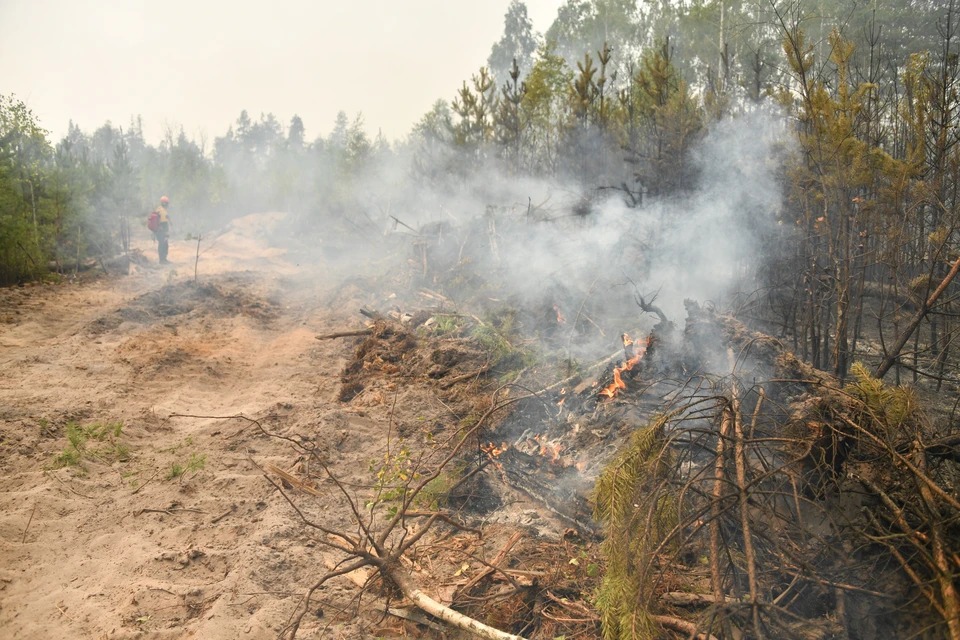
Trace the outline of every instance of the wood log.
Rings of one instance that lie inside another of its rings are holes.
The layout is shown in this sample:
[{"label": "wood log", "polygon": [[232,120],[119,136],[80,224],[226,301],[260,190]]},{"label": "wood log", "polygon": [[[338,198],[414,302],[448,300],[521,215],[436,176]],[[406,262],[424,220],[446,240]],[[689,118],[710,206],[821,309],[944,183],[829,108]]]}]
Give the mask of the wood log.
[{"label": "wood log", "polygon": [[457,612],[437,602],[430,597],[417,587],[410,574],[395,564],[386,564],[381,567],[381,572],[395,584],[408,599],[425,612],[444,622],[482,638],[489,640],[523,640],[522,637],[501,631]]},{"label": "wood log", "polygon": [[[63,273],[74,272],[85,272],[97,266],[99,262],[97,258],[89,258],[79,263],[75,260],[71,262],[65,262],[61,264],[61,266]],[[47,266],[49,271],[56,272],[58,267],[56,261],[50,261]]]}]

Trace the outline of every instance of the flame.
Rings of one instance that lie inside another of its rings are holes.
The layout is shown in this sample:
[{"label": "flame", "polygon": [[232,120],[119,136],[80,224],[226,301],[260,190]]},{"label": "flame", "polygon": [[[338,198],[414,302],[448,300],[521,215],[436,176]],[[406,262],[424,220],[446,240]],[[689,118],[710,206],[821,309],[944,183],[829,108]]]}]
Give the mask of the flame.
[{"label": "flame", "polygon": [[503,469],[501,463],[496,459],[511,447],[506,442],[502,442],[499,446],[489,441],[486,445],[480,445],[480,448],[486,455],[501,473]]},{"label": "flame", "polygon": [[555,303],[552,308],[556,311],[557,317],[557,322],[563,324],[561,323],[566,323],[566,320],[559,308]]},{"label": "flame", "polygon": [[628,359],[620,366],[615,368],[613,372],[613,382],[609,385],[600,391],[598,395],[604,397],[611,399],[615,397],[621,389],[626,389],[626,385],[622,379],[622,373],[630,371],[637,365],[644,356],[647,350],[652,343],[652,335],[648,336],[647,340],[636,345],[625,332],[622,336],[623,344],[626,352],[633,351],[633,356]]},{"label": "flame", "polygon": [[539,455],[544,457],[548,457],[551,463],[557,463],[561,453],[566,448],[562,444],[554,442],[552,443],[540,444]]},{"label": "flame", "polygon": [[503,442],[498,446],[491,442],[486,445],[480,445],[480,449],[493,458],[499,457],[501,455],[510,448],[508,443]]}]

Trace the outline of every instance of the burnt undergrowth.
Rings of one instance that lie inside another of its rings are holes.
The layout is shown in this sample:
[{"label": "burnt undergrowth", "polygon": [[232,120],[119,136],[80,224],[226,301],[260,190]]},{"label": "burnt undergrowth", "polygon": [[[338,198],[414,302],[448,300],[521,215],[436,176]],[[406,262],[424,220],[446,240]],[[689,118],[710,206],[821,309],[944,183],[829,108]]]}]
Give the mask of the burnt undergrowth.
[{"label": "burnt undergrowth", "polygon": [[[436,533],[418,533],[420,544],[382,547],[394,560],[447,557],[446,567],[406,577],[452,585],[454,591],[434,594],[444,606],[508,633],[528,638],[595,637],[617,640],[664,637],[763,638],[817,638],[956,637],[960,607],[954,579],[960,569],[956,436],[928,420],[913,390],[885,385],[858,365],[846,384],[803,363],[779,341],[705,305],[687,301],[684,324],[672,323],[651,298],[621,287],[548,286],[532,296],[496,298],[502,272],[489,266],[495,251],[488,233],[474,261],[464,258],[470,235],[445,226],[442,237],[415,240],[406,268],[364,283],[373,321],[344,368],[340,401],[358,406],[387,402],[399,385],[432,389],[454,418],[408,431],[404,463],[390,467],[392,485],[356,511],[362,534],[336,550],[395,581],[383,555],[362,540],[386,544],[406,519],[428,517]],[[541,507],[560,533],[508,516],[519,495]],[[487,567],[481,580],[455,569],[463,557]],[[613,336],[593,318],[631,332]],[[401,575],[399,590],[409,598],[409,585]],[[510,544],[512,530],[524,541]]]}]

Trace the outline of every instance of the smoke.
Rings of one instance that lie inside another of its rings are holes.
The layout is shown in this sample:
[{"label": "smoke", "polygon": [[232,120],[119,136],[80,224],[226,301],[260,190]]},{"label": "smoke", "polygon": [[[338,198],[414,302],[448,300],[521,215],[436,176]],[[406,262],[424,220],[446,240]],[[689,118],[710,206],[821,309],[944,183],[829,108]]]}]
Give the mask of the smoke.
[{"label": "smoke", "polygon": [[[656,319],[644,317],[634,300],[636,291],[655,302],[673,322],[681,322],[687,297],[724,307],[751,294],[765,265],[764,237],[774,230],[783,195],[779,178],[790,138],[782,118],[774,111],[760,111],[714,122],[689,156],[696,182],[676,197],[646,199],[640,207],[631,207],[621,191],[596,189],[598,184],[636,184],[610,144],[581,144],[572,156],[579,166],[599,167],[601,183],[574,173],[552,180],[518,176],[491,146],[478,145],[468,152],[452,143],[441,104],[430,114],[434,123],[421,126],[405,142],[392,146],[366,137],[360,120],[339,122],[343,135],[304,143],[302,122],[287,133],[272,115],[253,122],[243,114],[236,127],[213,143],[215,158],[189,172],[178,171],[180,157],[199,164],[203,157],[182,136],[168,141],[156,154],[143,149],[138,131],[129,147],[141,157],[151,190],[170,194],[180,231],[208,235],[223,218],[278,209],[288,213],[286,227],[274,229],[264,241],[296,251],[298,263],[323,262],[335,273],[356,275],[384,268],[384,255],[392,259],[391,272],[409,272],[407,284],[441,291],[456,304],[481,312],[509,306],[528,313],[517,329],[531,337],[556,332],[556,306],[576,335],[565,345],[575,356],[612,351],[622,331],[648,331]],[[214,209],[199,202],[219,202]]]},{"label": "smoke", "polygon": [[[680,196],[649,200],[633,209],[620,191],[593,189],[576,180],[547,180],[515,176],[492,154],[459,159],[450,147],[424,157],[416,139],[387,149],[355,143],[355,149],[312,148],[302,154],[303,162],[292,171],[299,189],[282,202],[291,208],[284,225],[273,229],[264,241],[296,253],[297,263],[324,265],[329,285],[354,275],[388,276],[406,305],[424,304],[411,293],[420,287],[443,293],[455,307],[477,314],[513,308],[520,318],[512,329],[577,358],[591,358],[618,350],[620,332],[648,332],[658,319],[642,313],[635,301],[637,291],[660,307],[670,320],[682,325],[685,299],[714,303],[720,310],[741,302],[755,289],[765,266],[764,238],[777,228],[777,214],[782,204],[781,165],[790,148],[787,128],[777,112],[757,112],[713,123],[689,157],[695,166],[696,183]],[[242,175],[226,175],[228,181],[246,179],[248,188],[256,188],[246,167]],[[253,199],[271,201],[266,190]],[[288,164],[297,158],[290,154],[279,158]],[[344,162],[354,162],[352,171],[344,172]],[[558,327],[557,309],[566,323]]]},{"label": "smoke", "polygon": [[[445,225],[446,236],[435,241],[454,254],[446,263],[442,246],[435,246],[439,272],[462,262],[498,286],[490,297],[530,307],[556,302],[570,321],[585,308],[602,317],[592,316],[601,325],[641,315],[634,301],[634,285],[648,298],[657,295],[657,304],[673,321],[682,321],[685,298],[714,302],[719,308],[754,289],[763,263],[762,237],[774,229],[783,194],[777,175],[788,145],[787,130],[777,114],[759,112],[714,123],[692,155],[698,174],[696,187],[680,197],[650,202],[632,209],[616,191],[597,192],[561,182],[511,178],[493,162],[480,167],[454,190],[421,185],[399,185],[392,198],[392,214],[413,228],[426,229],[428,224]],[[608,343],[615,343],[620,331],[634,328],[630,326],[605,326]]]},{"label": "smoke", "polygon": [[789,137],[781,119],[771,113],[754,113],[732,120],[724,120],[713,126],[695,154],[701,172],[698,189],[679,202],[654,203],[647,214],[646,226],[650,234],[650,244],[656,247],[651,256],[647,286],[661,288],[664,310],[676,315],[681,312],[683,298],[714,302],[721,306],[733,296],[750,294],[756,284],[758,271],[763,267],[762,238],[774,228],[783,197],[781,182],[778,177]]}]

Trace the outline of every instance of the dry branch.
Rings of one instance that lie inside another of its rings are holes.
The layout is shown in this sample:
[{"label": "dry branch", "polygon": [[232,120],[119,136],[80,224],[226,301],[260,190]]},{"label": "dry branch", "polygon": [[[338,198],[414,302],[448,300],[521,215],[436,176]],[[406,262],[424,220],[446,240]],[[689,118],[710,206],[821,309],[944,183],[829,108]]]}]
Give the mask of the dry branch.
[{"label": "dry branch", "polygon": [[[744,549],[748,579],[748,585],[752,609],[754,629],[757,638],[764,638],[759,616],[758,587],[756,565],[756,558],[751,531],[748,486],[746,469],[747,465],[738,390],[735,380],[731,388],[731,398],[728,410],[733,422],[735,435],[734,448],[734,461],[736,473],[736,482],[739,493],[739,502]],[[732,350],[728,351],[732,366],[735,363]]]},{"label": "dry branch", "polygon": [[[328,539],[320,541],[325,545],[344,553],[347,557],[319,579],[306,593],[284,635],[293,640],[309,608],[312,595],[331,578],[344,574],[364,589],[377,572],[386,580],[396,585],[404,595],[425,612],[449,624],[484,638],[499,640],[513,640],[521,637],[497,630],[461,614],[437,602],[421,591],[410,574],[401,566],[406,551],[419,542],[438,520],[444,520],[462,529],[441,512],[418,512],[411,509],[417,495],[438,476],[496,411],[531,396],[521,396],[498,402],[498,394],[506,387],[501,387],[495,393],[490,407],[471,428],[460,434],[460,439],[430,473],[420,474],[418,483],[409,485],[394,515],[384,522],[382,528],[374,528],[374,508],[361,507],[319,454],[290,438],[266,432],[260,424],[252,421],[268,435],[289,441],[301,452],[309,454],[346,499],[359,533],[354,536],[330,529],[319,522],[311,521],[279,485],[266,473],[267,469],[289,486],[298,488],[314,496],[321,495],[315,488],[274,465],[263,468],[250,458],[250,462],[262,470],[265,478],[294,510],[305,525],[327,534]],[[427,517],[415,533],[397,538],[392,536],[398,526],[406,530],[405,519],[409,517]],[[374,571],[365,577],[356,572],[370,566]],[[361,512],[370,512],[369,523]]]},{"label": "dry branch", "polygon": [[509,552],[513,547],[522,537],[522,533],[518,531],[512,535],[504,546],[491,562],[489,567],[475,576],[460,589],[459,593],[463,595],[469,595],[471,589],[484,579],[494,573]]},{"label": "dry branch", "polygon": [[[917,482],[918,488],[929,515],[932,543],[932,551],[935,564],[939,588],[951,640],[960,640],[960,595],[957,590],[954,573],[947,555],[944,542],[944,533],[942,527],[942,517],[935,498],[929,486],[922,482]],[[915,441],[915,458],[921,471],[926,471],[926,452],[919,441]]]},{"label": "dry branch", "polygon": [[395,584],[408,599],[425,612],[453,626],[489,640],[523,640],[521,636],[510,634],[488,626],[476,620],[461,614],[435,601],[417,587],[411,576],[396,563],[380,565],[381,572]]},{"label": "dry branch", "polygon": [[310,484],[303,480],[272,464],[265,464],[265,468],[279,477],[293,487],[299,490],[320,498],[322,494],[318,491]]},{"label": "dry branch", "polygon": [[486,373],[491,369],[491,365],[486,365],[481,367],[477,370],[460,375],[444,380],[439,386],[443,389],[447,389],[460,382],[476,378]]},{"label": "dry branch", "polygon": [[318,340],[324,340],[348,337],[368,336],[373,334],[373,329],[366,329],[362,330],[348,331],[337,332],[326,334],[321,334],[314,337]]},{"label": "dry branch", "polygon": [[34,505],[27,523],[24,529],[22,537],[21,544],[25,543],[28,531],[34,517],[35,513],[37,509],[38,503],[35,501]]},{"label": "dry branch", "polygon": [[940,283],[937,288],[928,298],[903,330],[898,339],[876,370],[875,377],[882,379],[889,370],[896,362],[900,353],[920,324],[929,313],[933,306],[943,293],[960,270],[960,257],[954,263],[948,273]]},{"label": "dry branch", "polygon": [[[365,588],[371,577],[371,570],[367,567],[361,567],[348,572],[343,575],[361,589]],[[338,568],[338,564],[330,554],[324,552],[323,557],[325,566],[330,570],[334,570]]]},{"label": "dry branch", "polygon": [[230,508],[221,514],[216,517],[212,520],[211,519],[211,524],[217,524],[222,520],[236,511],[237,505],[233,504]]},{"label": "dry branch", "polygon": [[386,610],[388,614],[426,626],[436,631],[441,632],[445,631],[445,628],[413,610],[393,608],[391,607]]},{"label": "dry branch", "polygon": [[717,640],[716,637],[710,634],[698,633],[698,627],[693,624],[674,617],[661,615],[652,615],[652,619],[659,624],[664,627],[687,635],[698,640]]}]

